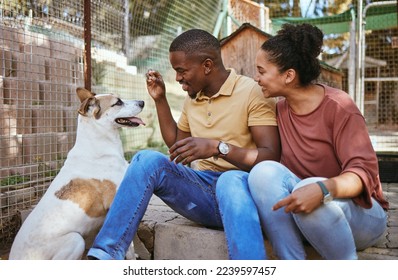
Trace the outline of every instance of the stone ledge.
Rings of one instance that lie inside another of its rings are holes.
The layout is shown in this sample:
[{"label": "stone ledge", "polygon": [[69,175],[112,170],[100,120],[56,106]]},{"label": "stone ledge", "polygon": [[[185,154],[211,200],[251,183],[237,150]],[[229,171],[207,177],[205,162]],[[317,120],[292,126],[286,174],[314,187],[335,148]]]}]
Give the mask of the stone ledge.
[{"label": "stone ledge", "polygon": [[[228,255],[224,232],[221,230],[207,228],[188,220],[175,212],[155,196],[153,196],[140,225],[137,234],[140,239],[135,241],[136,252],[141,259],[168,260],[228,260]],[[307,259],[321,259],[320,255],[310,246],[306,245]],[[270,259],[276,259],[272,252],[269,242],[265,239],[265,246]],[[141,243],[145,246],[146,250],[140,252]]]},{"label": "stone ledge", "polygon": [[[222,260],[228,259],[227,248],[223,231],[204,227],[188,220],[176,213],[155,196],[153,196],[137,233],[140,239],[136,242],[142,242],[147,250],[145,259],[153,259],[157,260],[164,259],[186,259],[211,260],[215,259]],[[392,199],[392,194],[388,193],[389,200],[393,207],[389,212],[389,217],[388,228],[385,234],[374,247],[358,252],[358,258],[361,260],[385,260],[398,259],[398,228],[396,224],[398,213],[396,209],[396,196]],[[307,259],[312,260],[317,260],[322,259],[320,256],[310,245],[306,245]],[[265,241],[268,256],[272,259],[276,259],[272,252],[270,244]],[[143,255],[138,252],[140,257]]]}]

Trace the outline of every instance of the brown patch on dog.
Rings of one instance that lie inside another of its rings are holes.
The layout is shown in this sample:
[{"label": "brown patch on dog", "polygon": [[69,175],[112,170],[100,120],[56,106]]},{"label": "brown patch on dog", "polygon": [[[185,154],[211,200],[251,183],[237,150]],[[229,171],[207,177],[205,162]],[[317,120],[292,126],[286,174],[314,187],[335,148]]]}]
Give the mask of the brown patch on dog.
[{"label": "brown patch on dog", "polygon": [[88,179],[73,179],[59,190],[55,194],[56,197],[62,200],[70,200],[77,204],[86,212],[88,216],[93,217],[98,217],[105,216],[112,202],[116,192],[116,185],[112,182],[108,180]]},{"label": "brown patch on dog", "polygon": [[96,119],[99,119],[103,113],[110,109],[117,101],[118,99],[116,96],[112,95],[107,95],[103,96],[100,96],[96,98],[98,101],[98,106],[99,110],[94,111],[93,114]]},{"label": "brown patch on dog", "polygon": [[80,115],[86,116],[88,111],[91,106],[93,109],[92,113],[95,118],[95,119],[99,119],[103,113],[107,111],[109,109],[117,102],[118,98],[114,95],[110,95],[98,96],[92,95],[92,96],[88,98],[83,100],[80,106],[78,111]]}]

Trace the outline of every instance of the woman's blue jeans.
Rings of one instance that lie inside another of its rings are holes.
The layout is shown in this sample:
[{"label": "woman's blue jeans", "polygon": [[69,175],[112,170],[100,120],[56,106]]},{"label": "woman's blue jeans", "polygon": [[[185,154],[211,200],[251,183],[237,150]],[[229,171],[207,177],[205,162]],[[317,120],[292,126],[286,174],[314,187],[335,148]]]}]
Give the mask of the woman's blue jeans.
[{"label": "woman's blue jeans", "polygon": [[265,161],[256,165],[251,171],[248,179],[249,187],[258,209],[262,227],[271,245],[276,256],[281,259],[305,259],[306,255],[303,244],[303,240],[307,240],[323,258],[336,260],[357,259],[357,250],[362,250],[375,244],[385,231],[387,223],[387,215],[381,206],[373,199],[373,206],[368,210],[353,203],[351,199],[335,199],[331,203],[322,205],[309,214],[299,213],[301,214],[285,213],[283,208],[273,211],[271,206],[299,188],[306,185],[327,178],[313,177],[301,180],[282,164],[272,161]]},{"label": "woman's blue jeans", "polygon": [[124,259],[127,250],[136,232],[153,193],[159,197],[176,212],[189,219],[205,226],[224,229],[226,236],[229,255],[230,259],[254,259],[265,258],[265,251],[260,223],[255,204],[250,195],[247,182],[248,173],[241,171],[216,172],[210,171],[198,171],[170,161],[168,157],[156,151],[145,150],[137,153],[134,157],[126,172],[102,227],[87,255],[101,259]]}]

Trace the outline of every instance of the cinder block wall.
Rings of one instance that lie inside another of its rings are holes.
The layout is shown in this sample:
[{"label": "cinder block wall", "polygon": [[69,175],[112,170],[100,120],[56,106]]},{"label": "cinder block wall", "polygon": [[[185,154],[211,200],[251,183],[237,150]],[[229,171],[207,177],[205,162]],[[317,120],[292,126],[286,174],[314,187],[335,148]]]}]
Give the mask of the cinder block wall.
[{"label": "cinder block wall", "polygon": [[[49,164],[53,161],[65,158],[67,153],[73,145],[76,126],[78,100],[75,93],[76,87],[84,85],[82,60],[83,46],[66,41],[52,39],[45,35],[14,28],[2,26],[2,39],[0,43],[0,63],[3,67],[0,77],[0,176],[3,177],[21,173],[20,165],[32,166],[43,163]],[[26,168],[27,172],[31,172],[32,168]]]}]

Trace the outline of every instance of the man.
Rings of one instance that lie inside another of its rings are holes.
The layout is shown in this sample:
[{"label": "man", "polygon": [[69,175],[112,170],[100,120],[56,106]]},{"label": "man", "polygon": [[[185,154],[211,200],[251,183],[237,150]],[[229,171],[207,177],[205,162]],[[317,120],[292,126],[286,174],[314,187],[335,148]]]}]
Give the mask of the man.
[{"label": "man", "polygon": [[[178,213],[195,222],[211,227],[224,228],[231,259],[246,259],[263,254],[265,259],[265,250],[263,242],[252,244],[250,240],[259,240],[251,237],[262,235],[256,208],[247,187],[247,173],[256,163],[269,159],[279,161],[280,153],[279,137],[275,117],[275,99],[264,99],[260,87],[250,78],[237,75],[233,69],[227,70],[223,64],[219,41],[207,31],[192,29],[181,34],[170,44],[169,57],[172,66],[176,73],[176,79],[188,94],[183,106],[182,114],[177,124],[173,119],[167,99],[165,86],[161,74],[155,71],[147,71],[147,89],[155,103],[163,139],[169,148],[170,158],[156,151],[140,151],[134,156],[116,195],[103,226],[88,253],[88,259],[123,259],[149,203],[152,194],[156,195]],[[195,168],[188,167],[194,161]]]}]

